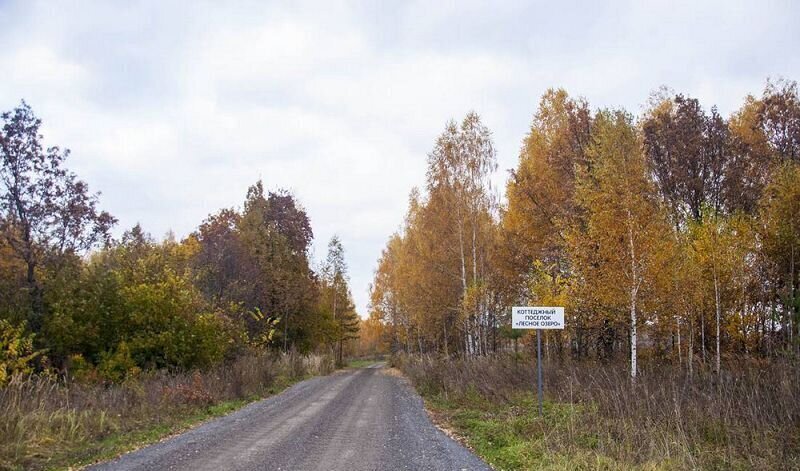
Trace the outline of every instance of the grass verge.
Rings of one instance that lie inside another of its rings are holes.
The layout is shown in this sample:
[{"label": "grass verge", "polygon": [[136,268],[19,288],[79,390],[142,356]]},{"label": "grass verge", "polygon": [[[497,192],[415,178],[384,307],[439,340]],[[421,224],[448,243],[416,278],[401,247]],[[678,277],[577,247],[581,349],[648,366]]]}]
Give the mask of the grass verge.
[{"label": "grass verge", "polygon": [[236,411],[253,402],[258,401],[279,393],[296,383],[308,378],[313,375],[306,375],[302,377],[288,378],[278,378],[273,385],[268,388],[263,395],[231,400],[222,401],[211,405],[190,408],[182,413],[155,424],[127,432],[114,434],[94,443],[89,443],[69,454],[62,457],[60,463],[57,457],[48,467],[47,470],[79,469],[95,463],[111,460],[123,454],[163,440],[189,430],[209,420],[223,416]]},{"label": "grass verge", "polygon": [[547,370],[544,415],[540,418],[529,363],[506,357],[450,360],[407,357],[393,360],[422,394],[433,420],[458,437],[494,468],[500,470],[555,470],[594,469],[612,470],[755,469],[800,469],[800,408],[796,402],[800,388],[795,365],[781,365],[768,369],[758,366],[739,365],[740,370],[721,377],[701,375],[690,377],[668,368],[653,368],[632,385],[623,367],[590,363],[552,365]]},{"label": "grass verge", "polygon": [[368,359],[353,359],[348,362],[347,367],[350,368],[363,368],[371,366],[380,362],[380,360]]},{"label": "grass verge", "polygon": [[[619,469],[673,469],[668,461],[657,463],[644,463],[635,466],[604,454],[600,448],[602,438],[593,433],[576,433],[575,427],[585,419],[583,407],[566,404],[545,403],[543,417],[538,417],[537,404],[533,395],[521,395],[508,402],[494,404],[481,400],[474,400],[468,404],[437,398],[426,400],[426,404],[437,425],[444,426],[496,470],[534,470]],[[551,446],[554,441],[562,442],[556,447]]]},{"label": "grass verge", "polygon": [[235,362],[204,372],[176,373],[156,372],[116,385],[65,382],[54,378],[39,377],[17,378],[0,391],[0,470],[76,469],[88,464],[108,459],[188,429],[206,420],[229,413],[251,402],[276,393],[308,377],[331,372],[333,363],[330,358],[290,354],[278,356],[265,354],[239,358]]},{"label": "grass verge", "polygon": [[53,470],[64,469],[79,469],[88,465],[113,459],[120,455],[160,441],[171,436],[184,432],[208,420],[226,415],[239,409],[252,402],[262,399],[262,397],[254,396],[250,398],[226,401],[187,412],[186,416],[171,418],[165,422],[123,433],[114,434],[78,450],[74,453],[55,458],[48,468]]}]

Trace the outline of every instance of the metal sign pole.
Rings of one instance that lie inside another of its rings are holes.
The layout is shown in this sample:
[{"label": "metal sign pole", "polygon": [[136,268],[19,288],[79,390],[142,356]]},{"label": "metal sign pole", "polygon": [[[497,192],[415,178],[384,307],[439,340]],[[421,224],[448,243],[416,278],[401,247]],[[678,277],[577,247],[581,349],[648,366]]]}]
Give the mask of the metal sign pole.
[{"label": "metal sign pole", "polygon": [[539,416],[543,417],[543,372],[541,346],[541,330],[548,329],[564,329],[564,307],[519,306],[512,306],[512,329],[535,329],[537,338],[537,377],[539,412]]},{"label": "metal sign pole", "polygon": [[537,337],[537,358],[538,380],[538,390],[539,412],[539,417],[543,416],[543,396],[542,365],[541,342],[541,329],[536,329]]}]

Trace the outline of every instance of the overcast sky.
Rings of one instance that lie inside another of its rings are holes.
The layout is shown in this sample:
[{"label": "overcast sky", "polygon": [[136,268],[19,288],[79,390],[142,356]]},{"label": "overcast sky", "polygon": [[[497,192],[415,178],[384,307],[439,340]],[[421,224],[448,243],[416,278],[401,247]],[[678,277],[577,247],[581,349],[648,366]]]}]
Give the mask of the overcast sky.
[{"label": "overcast sky", "polygon": [[736,109],[748,93],[760,93],[767,77],[800,78],[800,2],[643,2],[450,2],[432,0],[413,2],[209,2],[0,2],[0,109],[9,110],[24,98],[44,122],[45,144],[66,146],[73,151],[68,166],[102,194],[101,205],[121,220],[117,234],[139,222],[157,238],[172,229],[179,238],[189,234],[211,211],[241,206],[247,187],[261,177],[269,189],[289,188],[308,211],[315,235],[315,259],[324,258],[328,238],[338,232],[347,252],[354,298],[361,315],[366,313],[368,285],[385,241],[402,223],[410,188],[424,184],[426,154],[447,121],[475,109],[494,133],[500,169],[495,180],[502,187],[509,169],[516,165],[519,148],[542,93],[549,87],[562,87],[589,100],[593,108],[622,106],[637,113],[651,92],[662,84],[700,99],[706,108],[715,103],[725,116]]}]

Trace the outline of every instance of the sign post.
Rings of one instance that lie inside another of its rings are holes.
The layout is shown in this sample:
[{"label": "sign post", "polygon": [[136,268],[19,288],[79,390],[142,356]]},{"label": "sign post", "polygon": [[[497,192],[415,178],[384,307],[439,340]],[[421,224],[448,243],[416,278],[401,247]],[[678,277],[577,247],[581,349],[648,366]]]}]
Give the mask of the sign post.
[{"label": "sign post", "polygon": [[512,308],[512,329],[535,329],[537,337],[537,368],[538,372],[537,377],[539,409],[539,415],[543,416],[543,382],[542,365],[541,342],[541,330],[546,329],[564,329],[564,307],[518,307],[516,306]]},{"label": "sign post", "polygon": [[539,412],[539,417],[543,416],[543,382],[542,365],[541,342],[541,330],[537,328],[536,332],[537,342],[537,368],[538,372],[537,379],[538,392]]}]

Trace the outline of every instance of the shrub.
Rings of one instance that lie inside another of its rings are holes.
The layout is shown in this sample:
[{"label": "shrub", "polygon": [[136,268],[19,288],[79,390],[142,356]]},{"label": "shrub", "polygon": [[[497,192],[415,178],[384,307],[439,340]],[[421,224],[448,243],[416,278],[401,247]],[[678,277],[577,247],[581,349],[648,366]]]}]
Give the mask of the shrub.
[{"label": "shrub", "polygon": [[112,382],[120,382],[127,379],[132,378],[139,374],[141,370],[133,359],[127,343],[122,341],[113,352],[106,352],[102,354],[97,369],[102,378]]},{"label": "shrub", "polygon": [[6,320],[0,319],[0,387],[6,384],[13,376],[31,373],[33,369],[32,361],[42,352],[34,351],[33,342],[33,334],[25,334],[25,323],[15,326]]}]

